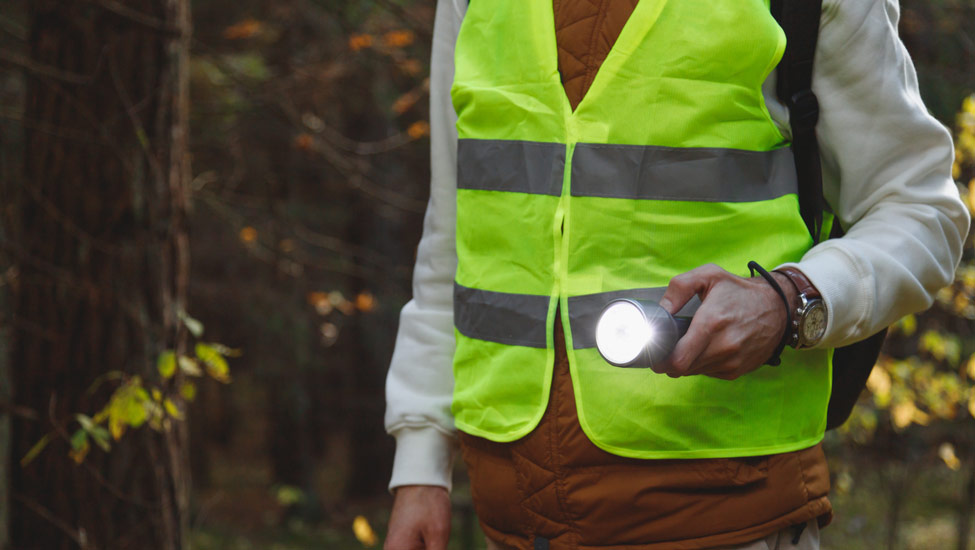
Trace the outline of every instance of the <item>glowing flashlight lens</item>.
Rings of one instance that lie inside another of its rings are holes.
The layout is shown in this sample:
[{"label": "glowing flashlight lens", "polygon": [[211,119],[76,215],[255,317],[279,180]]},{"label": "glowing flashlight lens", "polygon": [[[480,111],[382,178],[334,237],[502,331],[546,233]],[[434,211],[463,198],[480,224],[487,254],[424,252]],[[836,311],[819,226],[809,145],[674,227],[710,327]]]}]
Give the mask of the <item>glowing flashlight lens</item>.
[{"label": "glowing flashlight lens", "polygon": [[652,330],[639,308],[634,304],[627,302],[618,302],[608,307],[598,322],[596,330],[596,339],[598,350],[611,363],[622,365],[629,363],[636,359],[644,349],[652,337]]}]

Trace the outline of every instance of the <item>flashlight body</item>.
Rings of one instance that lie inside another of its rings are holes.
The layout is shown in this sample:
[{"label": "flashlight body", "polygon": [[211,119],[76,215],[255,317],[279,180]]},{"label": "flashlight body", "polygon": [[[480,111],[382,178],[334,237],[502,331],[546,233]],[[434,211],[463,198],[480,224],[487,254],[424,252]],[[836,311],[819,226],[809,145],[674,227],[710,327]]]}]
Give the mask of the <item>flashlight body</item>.
[{"label": "flashlight body", "polygon": [[[628,310],[627,323],[642,323],[646,326],[631,332],[642,335],[643,340],[636,344],[641,346],[637,354],[623,359],[611,352],[612,343],[600,338],[600,331],[597,329],[597,348],[605,360],[612,365],[625,368],[649,368],[665,360],[672,352],[678,340],[685,335],[692,321],[692,317],[675,317],[656,302],[649,300],[624,298],[611,301],[605,306],[601,314],[599,323],[612,323],[613,311],[618,311],[622,308]],[[621,333],[629,333],[632,331],[625,330]]]},{"label": "flashlight body", "polygon": [[693,317],[689,316],[673,316],[674,319],[677,325],[678,339],[684,336],[687,332],[689,328],[692,321]]}]

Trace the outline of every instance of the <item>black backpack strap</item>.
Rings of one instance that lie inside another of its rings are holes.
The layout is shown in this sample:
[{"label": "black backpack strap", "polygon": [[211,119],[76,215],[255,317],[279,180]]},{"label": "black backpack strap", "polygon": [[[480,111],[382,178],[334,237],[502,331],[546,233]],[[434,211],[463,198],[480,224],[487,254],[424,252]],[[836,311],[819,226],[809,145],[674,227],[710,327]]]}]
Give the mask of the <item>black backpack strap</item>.
[{"label": "black backpack strap", "polygon": [[[824,206],[821,165],[815,129],[819,115],[818,101],[812,90],[812,70],[820,23],[822,0],[771,0],[771,12],[787,35],[787,47],[777,69],[777,96],[789,109],[792,132],[792,146],[797,172],[800,213],[816,244],[820,240]],[[888,329],[884,329],[871,337],[851,345],[835,349],[833,355],[832,388],[827,411],[827,429],[833,429],[843,424],[850,415],[881,350]],[[837,238],[843,236],[843,229],[835,218],[828,238]]]},{"label": "black backpack strap", "polygon": [[777,97],[788,107],[792,132],[792,144],[797,172],[800,213],[815,243],[819,243],[823,222],[823,211],[824,205],[819,151],[815,129],[819,115],[819,103],[812,89],[812,75],[815,52],[818,39],[822,0],[771,0],[771,12],[787,36],[787,47],[777,69]]}]

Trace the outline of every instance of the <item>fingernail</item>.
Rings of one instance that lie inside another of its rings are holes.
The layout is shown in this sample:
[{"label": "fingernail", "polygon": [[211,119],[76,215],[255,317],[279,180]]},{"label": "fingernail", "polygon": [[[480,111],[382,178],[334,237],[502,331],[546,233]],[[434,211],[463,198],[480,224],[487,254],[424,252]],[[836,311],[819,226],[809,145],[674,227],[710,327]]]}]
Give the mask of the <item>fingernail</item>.
[{"label": "fingernail", "polygon": [[671,301],[670,300],[666,298],[662,298],[659,303],[659,305],[669,312],[673,314],[672,309],[673,305]]}]

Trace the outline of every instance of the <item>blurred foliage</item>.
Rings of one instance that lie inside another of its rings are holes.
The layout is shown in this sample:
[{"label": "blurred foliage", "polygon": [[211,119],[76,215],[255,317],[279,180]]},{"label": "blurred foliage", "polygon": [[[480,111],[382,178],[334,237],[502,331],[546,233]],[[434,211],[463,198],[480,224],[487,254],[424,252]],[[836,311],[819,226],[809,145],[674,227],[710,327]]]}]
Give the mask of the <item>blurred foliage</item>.
[{"label": "blurred foliage", "polygon": [[[66,426],[56,426],[55,430],[43,436],[18,462],[22,468],[36,458],[56,436],[60,436],[69,440],[69,457],[79,465],[85,460],[93,443],[106,453],[111,450],[111,441],[119,441],[128,429],[136,429],[146,426],[156,431],[170,431],[174,421],[185,421],[185,407],[194,400],[197,393],[197,385],[190,379],[203,377],[205,372],[212,379],[225,383],[230,383],[230,372],[226,357],[239,357],[241,352],[218,343],[195,342],[195,357],[168,350],[159,355],[156,365],[160,380],[146,381],[140,376],[116,370],[107,371],[97,378],[85,392],[93,396],[103,383],[118,384],[108,397],[105,406],[91,416],[76,412],[74,419],[78,426],[69,436]],[[182,313],[183,323],[195,338],[203,337],[203,325],[197,320]]]}]

